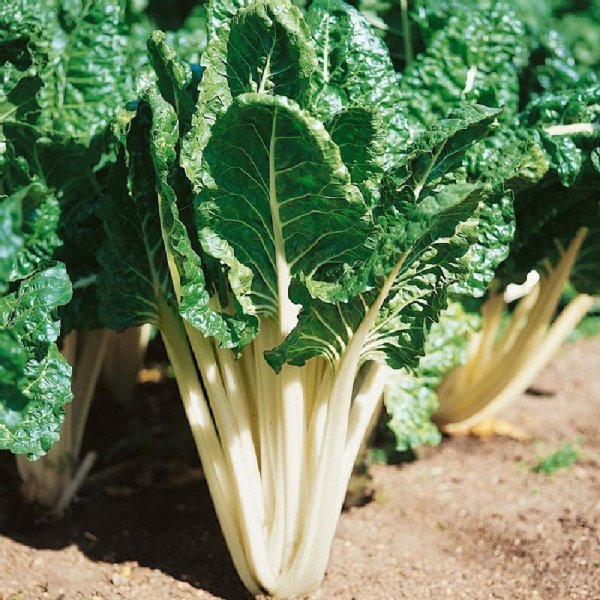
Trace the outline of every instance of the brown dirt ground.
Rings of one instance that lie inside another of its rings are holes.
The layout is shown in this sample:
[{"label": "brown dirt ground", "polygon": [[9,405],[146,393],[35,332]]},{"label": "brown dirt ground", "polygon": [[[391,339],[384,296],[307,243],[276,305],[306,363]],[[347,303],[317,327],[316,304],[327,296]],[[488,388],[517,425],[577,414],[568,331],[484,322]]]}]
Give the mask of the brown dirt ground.
[{"label": "brown dirt ground", "polygon": [[[500,437],[486,441],[469,438],[446,439],[439,448],[422,451],[419,461],[399,466],[374,467],[375,501],[342,514],[326,580],[311,600],[482,599],[600,599],[600,337],[571,343],[543,372],[534,386],[549,394],[524,396],[506,416],[532,434],[540,445]],[[126,453],[114,451],[121,462],[119,470],[99,471],[82,491],[72,510],[62,522],[41,522],[19,505],[8,475],[0,479],[0,589],[1,600],[79,600],[164,599],[241,600],[247,598],[233,571],[217,527],[211,505],[197,468],[170,463],[146,453],[145,468],[127,469]],[[527,467],[540,456],[580,437],[581,457],[574,466],[549,476],[533,473]],[[105,429],[119,430],[118,419],[113,419]],[[152,405],[146,406],[142,421],[152,413]],[[152,426],[160,433],[159,421]]]}]

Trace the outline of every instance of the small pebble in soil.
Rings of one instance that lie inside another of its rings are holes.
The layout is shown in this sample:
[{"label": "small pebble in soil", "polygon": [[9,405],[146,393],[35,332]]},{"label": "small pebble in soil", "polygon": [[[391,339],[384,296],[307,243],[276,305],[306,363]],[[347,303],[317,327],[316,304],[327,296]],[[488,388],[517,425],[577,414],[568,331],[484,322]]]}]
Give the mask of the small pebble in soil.
[{"label": "small pebble in soil", "polygon": [[126,585],[128,582],[128,578],[123,576],[123,575],[116,573],[118,574],[113,574],[111,577],[111,581],[115,586],[119,586]]}]

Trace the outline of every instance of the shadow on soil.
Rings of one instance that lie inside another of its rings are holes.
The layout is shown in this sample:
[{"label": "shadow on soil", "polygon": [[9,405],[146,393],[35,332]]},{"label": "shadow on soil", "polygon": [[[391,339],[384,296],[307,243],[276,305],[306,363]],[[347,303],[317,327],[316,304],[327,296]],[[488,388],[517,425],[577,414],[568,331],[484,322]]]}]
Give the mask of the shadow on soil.
[{"label": "shadow on soil", "polygon": [[[36,549],[58,549],[74,544],[92,560],[113,563],[136,561],[142,566],[156,569],[227,600],[239,600],[249,597],[236,574],[220,531],[207,488],[201,477],[198,459],[174,382],[168,379],[161,383],[140,385],[129,403],[120,405],[101,387],[93,403],[82,455],[91,450],[97,451],[98,457],[93,471],[68,513],[59,521],[44,520],[30,508],[23,505],[18,494],[19,482],[12,455],[0,451],[0,534]],[[154,352],[158,363],[163,357],[161,345],[148,351],[152,362]]]},{"label": "shadow on soil", "polygon": [[[0,533],[28,546],[40,549],[57,549],[75,544],[92,560],[113,563],[135,561],[142,566],[156,569],[227,600],[237,600],[248,597],[236,575],[218,526],[206,487],[198,482],[192,482],[175,490],[163,490],[141,494],[137,492],[127,497],[111,497],[101,490],[89,489],[82,493],[70,512],[60,521],[39,522],[31,510],[22,507],[16,493],[2,499],[9,505],[1,512],[9,518],[0,519]],[[116,487],[110,493],[118,493]]]}]

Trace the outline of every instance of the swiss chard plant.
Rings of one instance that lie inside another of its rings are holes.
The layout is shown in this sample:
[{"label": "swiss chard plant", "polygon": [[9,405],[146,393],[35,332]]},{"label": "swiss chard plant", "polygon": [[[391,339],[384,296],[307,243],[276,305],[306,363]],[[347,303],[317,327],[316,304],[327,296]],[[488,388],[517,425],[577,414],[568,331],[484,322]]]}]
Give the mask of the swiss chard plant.
[{"label": "swiss chard plant", "polygon": [[[436,122],[447,108],[473,95],[484,104],[504,107],[497,132],[469,151],[463,164],[466,180],[493,179],[497,197],[480,221],[479,241],[473,248],[473,270],[469,282],[453,287],[453,298],[463,306],[453,308],[434,329],[420,375],[396,381],[386,399],[401,448],[436,439],[430,425],[420,419],[437,408],[433,420],[446,431],[463,432],[478,429],[521,394],[591,306],[598,287],[595,271],[598,228],[598,128],[596,75],[577,62],[559,35],[544,30],[549,17],[526,15],[518,2],[499,3],[491,10],[482,2],[456,3],[450,13],[441,3],[434,11],[420,11],[413,19],[421,25],[428,23],[427,46],[404,71],[399,81],[409,100],[407,121],[417,129],[423,122]],[[532,269],[540,272],[542,281],[510,314],[508,326],[504,316],[515,284],[523,282]],[[580,294],[555,318],[562,291],[569,278]],[[419,415],[418,428],[412,427],[405,414]],[[405,413],[410,396],[421,409]],[[438,362],[432,358],[439,348],[444,350]],[[454,334],[460,330],[473,332],[468,336]],[[484,299],[475,300],[488,285]]]},{"label": "swiss chard plant", "polygon": [[[496,273],[496,285],[482,307],[482,330],[470,343],[469,359],[446,376],[438,389],[440,406],[434,418],[447,430],[459,432],[479,426],[498,414],[531,384],[535,376],[553,355],[594,303],[594,297],[600,290],[598,274],[600,233],[600,165],[596,159],[600,150],[600,135],[598,107],[600,87],[595,85],[543,96],[531,102],[520,116],[521,127],[530,131],[543,151],[548,170],[536,184],[515,193],[516,231],[508,256]],[[510,283],[523,281],[532,270],[539,275],[539,282],[519,302],[510,315],[508,323],[501,329],[502,315],[510,298]],[[559,304],[567,281],[577,294],[559,311]]]},{"label": "swiss chard plant", "polygon": [[[2,349],[13,358],[2,359],[0,406],[0,446],[22,455],[16,458],[26,498],[59,510],[65,507],[91,463],[88,459],[80,465],[79,454],[90,403],[107,349],[112,356],[123,339],[139,339],[139,331],[126,332],[118,338],[103,326],[98,314],[96,278],[99,270],[96,253],[105,235],[95,211],[106,182],[106,166],[114,157],[107,133],[115,112],[135,97],[135,73],[146,63],[145,41],[151,26],[148,15],[136,13],[130,3],[119,0],[96,0],[88,2],[51,1],[42,3],[34,1],[4,3],[0,9],[0,63],[2,70],[0,85],[0,198],[7,235],[1,241],[3,312],[2,335],[7,337]],[[124,392],[135,379],[139,358],[121,362],[119,370],[112,361],[111,383]],[[170,36],[183,47],[204,39],[202,27],[196,35]],[[30,305],[27,313],[21,304],[26,300]],[[74,369],[72,379],[65,358]],[[57,340],[63,356],[57,355]],[[27,284],[33,276],[37,285]],[[39,337],[30,340],[31,331]]]},{"label": "swiss chard plant", "polygon": [[315,1],[304,16],[289,3],[262,0],[229,12],[216,2],[209,6],[208,22],[213,32],[201,59],[203,78],[196,89],[191,69],[179,59],[159,31],[147,43],[152,69],[145,74],[137,110],[121,112],[114,129],[118,157],[100,210],[108,240],[100,256],[103,269],[100,280],[102,318],[116,330],[149,322],[161,330],[223,532],[237,570],[249,590],[285,598],[316,588],[323,577],[352,466],[392,369],[417,367],[428,331],[446,305],[449,287],[468,278],[480,218],[493,191],[492,181],[466,182],[456,170],[470,147],[493,130],[502,110],[464,101],[447,116],[408,139],[405,119],[395,110],[402,99],[388,51],[357,11],[340,1]]}]

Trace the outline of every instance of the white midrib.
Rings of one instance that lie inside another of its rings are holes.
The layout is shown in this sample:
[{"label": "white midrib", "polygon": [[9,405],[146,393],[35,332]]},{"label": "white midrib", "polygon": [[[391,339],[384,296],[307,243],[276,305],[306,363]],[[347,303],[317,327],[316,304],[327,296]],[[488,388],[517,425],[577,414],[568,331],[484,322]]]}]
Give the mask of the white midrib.
[{"label": "white midrib", "polygon": [[274,39],[270,50],[267,56],[265,65],[258,91],[258,93],[265,93],[265,88],[271,74],[271,67],[270,63],[271,59],[275,46],[275,41]]},{"label": "white midrib", "polygon": [[269,203],[272,220],[275,255],[275,261],[277,284],[279,315],[279,327],[282,338],[289,334],[296,324],[299,307],[291,302],[289,298],[289,289],[291,281],[291,269],[286,257],[279,203],[277,194],[275,154],[277,137],[276,133],[277,125],[277,108],[274,108],[272,129],[269,147]]},{"label": "white midrib", "polygon": [[417,184],[414,189],[414,196],[415,200],[418,200],[422,191],[433,168],[436,164],[438,159],[446,144],[444,141],[437,150],[433,153],[429,164],[425,172]]},{"label": "white midrib", "polygon": [[550,136],[561,136],[583,134],[593,134],[600,131],[600,123],[593,123],[581,122],[579,123],[573,123],[565,125],[556,125],[547,127],[543,130]]},{"label": "white midrib", "polygon": [[329,79],[329,41],[330,31],[329,33],[330,25],[330,20],[331,19],[327,18],[325,28],[325,38],[323,52],[323,81],[328,83]]},{"label": "white midrib", "polygon": [[[299,527],[301,482],[303,478],[303,461],[305,442],[305,391],[306,383],[303,379],[303,370],[285,364],[278,378],[278,384],[275,396],[272,400],[277,404],[278,422],[274,430],[279,432],[275,439],[276,455],[276,466],[275,474],[283,483],[283,497],[279,497],[275,503],[275,522],[281,516],[283,524],[283,538],[278,531],[278,526],[272,531],[277,538],[274,569],[277,573],[286,568],[290,561],[297,541]],[[276,174],[277,109],[275,106],[273,116],[271,137],[269,144],[269,202],[272,219],[278,295],[278,333],[281,341],[296,327],[300,307],[291,302],[288,294],[291,281],[291,268],[286,257],[277,189]]]}]

